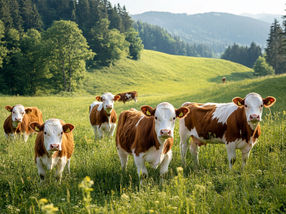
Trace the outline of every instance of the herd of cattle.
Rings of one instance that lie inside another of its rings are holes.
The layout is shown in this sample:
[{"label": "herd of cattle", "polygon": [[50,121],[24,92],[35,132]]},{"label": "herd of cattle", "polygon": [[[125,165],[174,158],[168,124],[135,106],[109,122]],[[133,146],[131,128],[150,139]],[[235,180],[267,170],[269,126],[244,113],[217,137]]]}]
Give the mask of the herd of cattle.
[{"label": "herd of cattle", "polygon": [[[271,96],[263,98],[258,93],[248,93],[245,98],[236,97],[229,103],[196,103],[186,102],[176,110],[172,104],[165,102],[158,104],[155,109],[147,105],[142,106],[140,111],[133,108],[120,112],[116,133],[116,146],[120,160],[122,169],[126,169],[128,155],[133,155],[138,175],[148,175],[144,162],[148,162],[155,168],[160,167],[160,175],[166,174],[172,156],[172,149],[174,134],[175,120],[179,117],[179,128],[181,155],[182,161],[185,166],[185,158],[188,148],[196,164],[198,164],[198,153],[200,145],[223,143],[226,147],[230,169],[236,160],[236,149],[240,149],[242,153],[242,164],[245,165],[251,150],[261,133],[259,122],[261,122],[263,107],[271,107],[277,100]],[[5,121],[3,126],[6,137],[14,139],[22,135],[25,143],[31,133],[38,132],[35,142],[35,160],[41,181],[45,178],[46,171],[56,167],[56,177],[60,182],[66,163],[68,166],[70,172],[70,161],[74,148],[73,132],[74,126],[59,119],[50,119],[43,122],[41,111],[36,107],[30,107],[26,108],[22,105],[4,107],[11,113]],[[96,140],[101,138],[105,135],[113,137],[116,126],[117,117],[114,107],[114,101],[120,101],[124,102],[132,100],[137,101],[137,91],[116,94],[106,93],[96,97],[96,101],[89,106],[89,119],[95,135]]]}]

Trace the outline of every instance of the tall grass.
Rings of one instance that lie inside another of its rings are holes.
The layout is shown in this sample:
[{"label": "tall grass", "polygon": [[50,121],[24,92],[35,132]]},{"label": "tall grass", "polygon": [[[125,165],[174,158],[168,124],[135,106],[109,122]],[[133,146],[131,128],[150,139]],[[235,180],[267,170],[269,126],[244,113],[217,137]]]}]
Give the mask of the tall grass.
[{"label": "tall grass", "polygon": [[[168,101],[178,108],[184,101],[211,102],[229,102],[233,96],[243,96],[250,92],[255,91],[265,96],[271,95],[277,97],[277,102],[270,111],[265,109],[262,125],[262,134],[257,145],[253,148],[245,170],[241,170],[241,155],[239,151],[237,160],[232,171],[228,170],[227,155],[223,145],[208,145],[200,148],[200,167],[195,167],[188,153],[187,158],[187,167],[183,169],[181,164],[179,148],[178,120],[176,124],[173,156],[168,173],[164,179],[160,179],[158,170],[154,170],[147,164],[149,175],[140,186],[133,159],[130,155],[126,172],[122,172],[120,168],[120,162],[116,151],[114,138],[107,138],[94,142],[94,136],[88,120],[88,106],[94,100],[94,96],[72,97],[0,97],[0,123],[3,123],[8,114],[4,106],[20,103],[26,106],[38,106],[43,112],[44,120],[51,118],[59,118],[76,126],[74,131],[75,143],[75,150],[71,160],[71,174],[64,172],[61,185],[54,181],[54,171],[49,173],[45,182],[40,185],[34,158],[34,146],[35,136],[30,137],[27,144],[20,140],[9,142],[5,141],[4,134],[0,135],[0,213],[130,213],[279,213],[286,212],[286,164],[285,139],[286,132],[285,89],[286,75],[255,79],[246,79],[247,69],[241,72],[240,80],[237,75],[242,66],[234,64],[234,73],[230,63],[223,61],[229,66],[229,75],[238,78],[223,85],[214,79],[223,75],[223,71],[210,75],[192,77],[180,75],[183,69],[196,62],[196,59],[185,57],[180,58],[174,57],[174,61],[183,62],[190,60],[194,62],[171,69],[174,80],[165,82],[160,78],[153,82],[151,77],[149,83],[139,80],[137,86],[124,84],[124,80],[110,74],[113,80],[105,79],[96,72],[88,74],[105,84],[119,82],[114,88],[107,86],[106,91],[110,90],[114,93],[136,88],[139,92],[139,99],[138,103],[130,102],[125,105],[121,103],[115,103],[116,110],[118,114],[123,110],[132,107],[138,108],[145,103],[154,106],[160,102]],[[148,65],[148,60],[157,58],[167,64],[173,57],[151,52],[144,55],[140,63]],[[124,64],[109,68],[123,71]],[[128,60],[126,70],[131,69],[134,62]],[[205,64],[208,59],[198,59]],[[155,72],[150,61],[151,73]],[[155,77],[162,74],[155,73]],[[105,86],[98,91],[103,91]],[[235,66],[239,67],[236,72]]]}]

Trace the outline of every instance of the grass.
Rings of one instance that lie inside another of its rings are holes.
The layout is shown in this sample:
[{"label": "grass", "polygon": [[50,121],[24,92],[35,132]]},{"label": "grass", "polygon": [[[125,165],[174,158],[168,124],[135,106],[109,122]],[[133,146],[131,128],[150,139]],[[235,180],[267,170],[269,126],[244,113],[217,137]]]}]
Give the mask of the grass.
[{"label": "grass", "polygon": [[[29,213],[52,212],[55,207],[59,209],[58,213],[267,213],[279,213],[286,212],[286,155],[285,151],[286,127],[285,95],[286,83],[286,75],[257,78],[252,78],[252,70],[237,64],[222,60],[173,56],[151,51],[144,51],[141,61],[136,61],[125,59],[112,67],[89,72],[86,89],[88,93],[84,96],[70,97],[0,97],[0,124],[9,115],[3,106],[20,103],[26,106],[37,106],[42,110],[44,119],[57,117],[75,125],[75,150],[71,162],[71,175],[64,172],[62,184],[57,184],[53,179],[53,172],[49,173],[48,179],[43,185],[39,185],[39,179],[34,161],[34,146],[35,136],[29,138],[27,144],[21,141],[9,142],[5,140],[4,135],[0,135],[0,205],[0,213]],[[160,180],[158,170],[154,170],[147,164],[149,176],[140,187],[132,157],[129,158],[126,174],[121,171],[119,159],[116,152],[114,138],[110,139],[105,138],[94,143],[94,136],[88,120],[88,106],[94,100],[94,96],[104,91],[121,92],[136,89],[139,93],[139,103],[130,102],[126,104],[116,103],[115,107],[118,114],[123,110],[133,107],[139,108],[142,104],[148,104],[154,106],[160,102],[167,101],[178,107],[185,101],[210,102],[229,102],[235,96],[244,96],[248,93],[254,91],[260,93],[263,97],[270,95],[277,97],[277,102],[271,109],[271,113],[265,109],[262,125],[262,134],[257,145],[253,149],[245,169],[241,171],[241,155],[238,151],[238,158],[233,170],[228,170],[227,155],[223,145],[208,145],[200,150],[200,167],[194,166],[189,155],[187,157],[187,167],[183,169],[176,169],[181,166],[179,147],[178,122],[175,131],[175,143],[173,149],[173,158],[170,165],[168,174],[164,180]],[[227,84],[222,84],[220,80],[221,76],[227,76],[228,80]],[[87,175],[92,180],[84,179]]]}]

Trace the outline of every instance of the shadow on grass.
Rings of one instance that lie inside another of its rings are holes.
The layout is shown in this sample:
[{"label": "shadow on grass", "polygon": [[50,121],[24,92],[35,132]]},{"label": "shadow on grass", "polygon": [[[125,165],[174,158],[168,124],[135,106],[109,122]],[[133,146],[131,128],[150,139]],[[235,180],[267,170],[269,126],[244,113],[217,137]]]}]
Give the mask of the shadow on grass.
[{"label": "shadow on grass", "polygon": [[231,81],[238,81],[246,79],[250,79],[254,78],[253,73],[254,72],[234,72],[236,73],[232,73],[228,75],[220,75],[214,78],[212,78],[208,79],[209,82],[213,82],[222,83],[222,78],[224,77],[226,78],[226,82]]}]

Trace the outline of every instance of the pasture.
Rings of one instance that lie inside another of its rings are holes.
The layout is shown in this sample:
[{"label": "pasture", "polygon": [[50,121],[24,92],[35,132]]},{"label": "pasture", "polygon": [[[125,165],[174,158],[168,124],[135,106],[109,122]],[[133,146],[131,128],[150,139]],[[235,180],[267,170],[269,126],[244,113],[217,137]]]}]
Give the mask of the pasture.
[{"label": "pasture", "polygon": [[[257,78],[252,78],[252,70],[243,66],[223,60],[174,56],[145,50],[141,60],[137,61],[125,59],[112,67],[91,71],[87,74],[86,89],[83,96],[78,95],[66,97],[55,96],[23,97],[1,96],[0,101],[0,121],[1,125],[8,115],[3,106],[21,103],[25,106],[37,106],[43,113],[44,120],[51,118],[60,118],[66,122],[74,124],[75,150],[71,160],[71,175],[64,171],[62,184],[54,182],[53,172],[48,174],[46,182],[40,185],[34,158],[34,146],[35,136],[30,137],[26,144],[22,141],[6,142],[3,131],[0,137],[0,213],[36,213],[54,211],[60,213],[267,213],[277,213],[286,212],[286,107],[286,75]],[[169,174],[163,179],[159,179],[159,170],[153,169],[146,163],[149,175],[140,186],[133,159],[130,155],[126,173],[121,171],[119,159],[116,150],[114,138],[104,138],[96,142],[88,117],[88,106],[95,100],[95,96],[109,90],[114,94],[128,90],[137,90],[139,94],[138,102],[115,103],[115,108],[118,115],[122,110],[134,107],[138,109],[145,104],[153,106],[163,101],[168,101],[178,108],[184,101],[208,102],[230,102],[233,97],[238,96],[244,97],[248,93],[254,91],[264,96],[273,95],[278,100],[271,110],[264,109],[262,125],[262,134],[256,146],[252,149],[249,160],[244,170],[241,169],[241,156],[239,151],[233,170],[229,171],[226,152],[224,145],[208,145],[200,148],[200,167],[195,167],[188,153],[186,168],[182,168],[179,145],[178,120],[176,124],[173,151],[173,158],[169,167]],[[227,84],[221,84],[221,76],[227,76]]]}]

